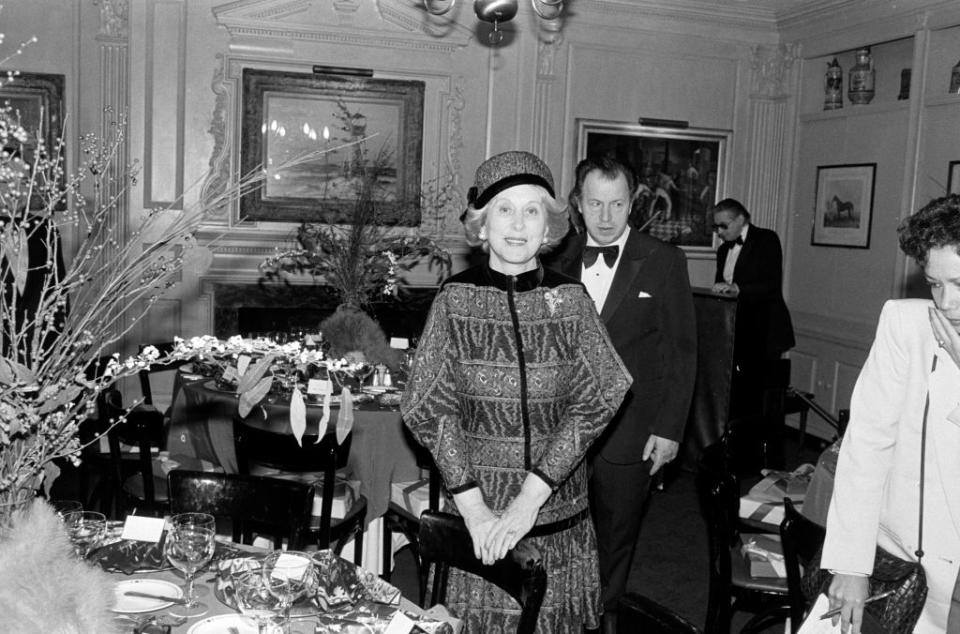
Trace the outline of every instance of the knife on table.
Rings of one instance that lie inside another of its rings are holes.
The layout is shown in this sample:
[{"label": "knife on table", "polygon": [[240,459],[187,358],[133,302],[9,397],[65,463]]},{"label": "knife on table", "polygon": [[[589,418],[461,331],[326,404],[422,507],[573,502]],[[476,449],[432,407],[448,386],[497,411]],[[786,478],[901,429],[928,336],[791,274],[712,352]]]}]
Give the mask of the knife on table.
[{"label": "knife on table", "polygon": [[157,594],[147,593],[138,591],[128,590],[123,592],[123,595],[127,596],[152,599],[168,602],[180,605],[186,605],[189,603],[186,599]]}]

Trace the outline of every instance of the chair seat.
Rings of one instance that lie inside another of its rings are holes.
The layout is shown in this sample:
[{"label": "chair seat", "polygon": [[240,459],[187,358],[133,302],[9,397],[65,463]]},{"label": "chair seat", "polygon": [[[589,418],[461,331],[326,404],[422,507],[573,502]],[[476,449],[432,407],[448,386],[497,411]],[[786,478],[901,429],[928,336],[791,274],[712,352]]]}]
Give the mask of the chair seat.
[{"label": "chair seat", "polygon": [[745,588],[750,590],[786,596],[788,591],[786,578],[773,577],[752,577],[747,562],[741,551],[740,544],[731,548],[731,582],[734,587]]},{"label": "chair seat", "polygon": [[416,521],[425,510],[429,509],[429,477],[409,482],[396,482],[391,484],[390,500],[389,502],[390,510],[403,516],[408,519]]}]

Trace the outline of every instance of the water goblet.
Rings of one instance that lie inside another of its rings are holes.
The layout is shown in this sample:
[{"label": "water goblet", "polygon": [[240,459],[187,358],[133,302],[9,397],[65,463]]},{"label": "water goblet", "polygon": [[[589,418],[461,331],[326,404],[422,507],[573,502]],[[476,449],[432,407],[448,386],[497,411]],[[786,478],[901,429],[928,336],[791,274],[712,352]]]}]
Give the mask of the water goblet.
[{"label": "water goblet", "polygon": [[168,532],[164,546],[164,553],[172,565],[183,573],[185,577],[184,598],[187,604],[171,607],[171,614],[190,618],[201,616],[210,608],[199,600],[194,592],[194,577],[213,557],[215,546],[215,530],[194,524],[184,524],[173,528]]},{"label": "water goblet", "polygon": [[276,595],[280,590],[276,587],[284,582],[277,579],[264,577],[261,571],[259,569],[245,571],[233,577],[236,604],[242,614],[253,619],[257,625],[259,634],[279,634],[281,630],[279,625],[273,622],[279,601]]},{"label": "water goblet", "polygon": [[84,560],[92,549],[97,546],[104,536],[106,531],[106,517],[101,513],[89,511],[73,511],[64,515],[62,520],[75,551],[76,555]]},{"label": "water goblet", "polygon": [[278,600],[277,610],[282,612],[282,630],[284,634],[296,634],[295,630],[291,629],[290,610],[293,603],[301,597],[315,592],[317,584],[317,577],[313,559],[307,553],[295,551],[274,551],[264,559],[261,573],[263,577],[269,584],[269,590]]},{"label": "water goblet", "polygon": [[[188,512],[175,515],[170,518],[170,524],[172,528],[185,527],[194,527],[207,528],[216,532],[216,519],[213,515],[205,513]],[[194,595],[200,598],[208,596],[211,590],[204,584],[194,588]]]}]

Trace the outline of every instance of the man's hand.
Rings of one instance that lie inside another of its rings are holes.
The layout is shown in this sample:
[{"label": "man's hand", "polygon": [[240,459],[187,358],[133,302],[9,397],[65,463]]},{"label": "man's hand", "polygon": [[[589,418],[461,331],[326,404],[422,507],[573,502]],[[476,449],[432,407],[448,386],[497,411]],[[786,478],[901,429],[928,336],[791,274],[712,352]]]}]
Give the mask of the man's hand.
[{"label": "man's hand", "polygon": [[830,609],[841,608],[841,615],[832,617],[832,623],[835,627],[839,621],[841,625],[841,631],[845,634],[860,634],[865,602],[869,593],[869,577],[838,573],[835,574],[828,591]]},{"label": "man's hand", "polygon": [[653,464],[650,471],[651,475],[656,473],[661,467],[675,459],[678,454],[679,447],[679,443],[675,441],[667,439],[651,434],[645,446],[642,456],[644,461],[652,458]]},{"label": "man's hand", "polygon": [[735,283],[728,284],[726,283],[721,282],[713,284],[712,288],[712,293],[735,297],[739,296],[739,286]]},{"label": "man's hand", "polygon": [[476,487],[452,496],[457,508],[464,520],[468,531],[472,539],[475,556],[486,563],[493,563],[494,559],[486,545],[489,540],[489,535],[491,530],[497,522],[497,518],[484,501],[480,489]]},{"label": "man's hand", "polygon": [[940,348],[944,349],[956,365],[960,368],[960,336],[952,324],[943,312],[935,307],[931,307],[928,312],[932,330]]},{"label": "man's hand", "polygon": [[493,558],[489,563],[501,559],[531,530],[535,523],[540,509],[552,492],[550,487],[539,477],[531,473],[526,478],[519,494],[512,500],[490,532],[487,539],[488,551]]}]

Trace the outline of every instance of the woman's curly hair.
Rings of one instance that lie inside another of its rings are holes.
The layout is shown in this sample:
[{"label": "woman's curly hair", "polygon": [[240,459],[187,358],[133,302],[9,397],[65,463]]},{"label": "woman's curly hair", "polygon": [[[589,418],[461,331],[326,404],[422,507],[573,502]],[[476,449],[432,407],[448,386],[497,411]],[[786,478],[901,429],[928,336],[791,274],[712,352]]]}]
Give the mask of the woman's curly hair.
[{"label": "woman's curly hair", "polygon": [[951,245],[960,256],[960,195],[952,194],[932,201],[915,213],[903,220],[898,229],[900,249],[908,256],[914,258],[920,266],[925,266],[930,249]]},{"label": "woman's curly hair", "polygon": [[[569,229],[569,217],[566,204],[551,197],[545,189],[538,187],[543,192],[542,199],[547,215],[547,233],[546,240],[537,252],[541,254],[554,249],[565,237]],[[468,205],[461,217],[464,228],[466,243],[472,247],[481,246],[485,253],[489,248],[486,240],[480,238],[480,231],[485,222],[487,212],[495,201],[496,197],[482,208],[476,209],[472,204]]]}]

